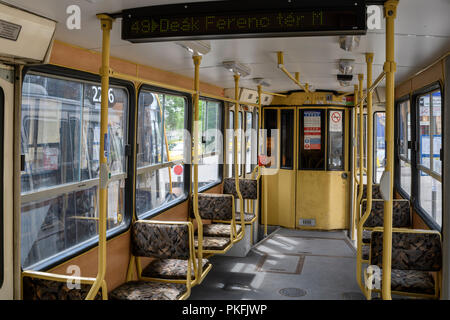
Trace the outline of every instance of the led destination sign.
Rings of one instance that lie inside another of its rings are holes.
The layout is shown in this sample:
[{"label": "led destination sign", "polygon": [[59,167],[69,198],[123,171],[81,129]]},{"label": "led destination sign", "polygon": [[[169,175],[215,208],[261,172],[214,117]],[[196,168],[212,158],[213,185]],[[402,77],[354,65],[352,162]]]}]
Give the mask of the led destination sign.
[{"label": "led destination sign", "polygon": [[[336,1],[333,7],[318,6],[322,1],[314,1],[314,6],[305,1],[288,3],[277,4],[278,1],[266,2],[259,2],[245,1],[240,5],[234,1],[204,2],[180,5],[157,6],[126,10],[123,12],[122,39],[132,42],[149,42],[158,41],[233,38],[316,35],[355,34],[366,34],[366,21],[365,6],[362,1]],[[342,7],[342,2],[347,5]],[[239,8],[239,12],[235,7]]]}]

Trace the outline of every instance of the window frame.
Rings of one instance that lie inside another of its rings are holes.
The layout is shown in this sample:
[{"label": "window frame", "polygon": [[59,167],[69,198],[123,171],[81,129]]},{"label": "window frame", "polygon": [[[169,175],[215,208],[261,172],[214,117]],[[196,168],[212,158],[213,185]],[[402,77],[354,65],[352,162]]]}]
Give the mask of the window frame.
[{"label": "window frame", "polygon": [[[199,188],[198,193],[204,192],[222,183],[224,174],[223,171],[224,167],[223,163],[225,158],[226,152],[226,143],[222,143],[222,161],[218,165],[218,179],[210,183]],[[219,129],[222,134],[223,141],[227,140],[226,139],[224,133],[224,120],[225,116],[224,115],[225,109],[223,101],[207,97],[201,96],[200,95],[199,100],[215,102],[219,104]],[[189,179],[190,183],[192,184],[192,178]],[[192,136],[192,132],[190,129],[191,134]]]},{"label": "window frame", "polygon": [[[420,135],[420,117],[419,98],[424,95],[431,94],[436,91],[441,91],[441,116],[443,116],[445,109],[443,108],[444,102],[444,97],[441,82],[435,82],[414,92],[413,91],[411,108],[413,105],[415,109],[410,111],[415,116],[414,126],[411,131],[415,134],[413,141],[416,141],[417,148],[411,153],[415,156],[414,163],[414,172],[412,173],[413,179],[413,184],[412,193],[414,194],[413,201],[414,208],[417,213],[428,226],[432,229],[440,231],[443,229],[420,204],[420,171],[424,172],[434,179],[438,180],[441,184],[442,192],[443,190],[442,176],[438,178],[436,173],[420,164],[420,142],[417,142],[417,139]],[[444,137],[442,137],[442,146],[444,146]],[[445,123],[442,120],[442,128],[444,128]],[[443,226],[444,216],[442,213],[442,224]]]},{"label": "window frame", "polygon": [[[419,165],[420,159],[420,142],[417,142],[420,132],[419,117],[420,110],[418,105],[420,96],[432,93],[436,91],[441,91],[441,117],[444,117],[445,110],[444,106],[445,100],[442,83],[440,81],[436,81],[396,100],[395,104],[396,108],[395,117],[395,165],[395,187],[397,192],[405,199],[410,200],[411,205],[417,214],[430,229],[440,231],[443,229],[420,205],[420,177],[419,175],[421,170],[425,172],[433,178],[437,173],[428,174],[432,170]],[[410,106],[411,134],[411,182],[411,195],[407,197],[407,193],[400,187],[400,171],[399,138],[400,104],[409,100]],[[445,124],[442,120],[442,129],[444,132]],[[445,215],[442,215],[442,226],[444,223]],[[444,146],[444,136],[442,136],[442,146]],[[442,177],[441,175],[441,186],[443,189]]]},{"label": "window frame", "polygon": [[[130,121],[135,118],[136,107],[135,100],[135,87],[133,83],[128,81],[114,78],[110,78],[110,85],[123,88],[128,93],[127,136],[128,141],[124,142],[125,150],[129,149],[125,154],[125,160],[126,164],[125,169],[124,211],[123,224],[108,231],[106,235],[108,241],[128,231],[131,225],[133,208],[132,194],[133,182],[132,176],[129,172],[134,172],[134,165],[132,159],[132,155],[134,151],[134,121]],[[52,65],[44,65],[40,66],[27,66],[22,69],[22,85],[25,77],[29,73],[66,80],[79,82],[83,84],[90,83],[101,84],[101,79],[100,75],[74,69]],[[33,264],[25,269],[32,269],[36,271],[41,271],[49,269],[59,265],[89,250],[98,246],[98,235],[89,239]],[[18,130],[22,130],[22,126]]]},{"label": "window frame", "polygon": [[[189,193],[191,181],[192,159],[192,153],[188,154],[189,162],[184,164],[184,170],[183,174],[184,184],[184,195],[176,200],[153,209],[138,216],[136,206],[132,215],[137,219],[145,220],[154,218],[185,201],[189,198]],[[192,127],[193,123],[192,116],[193,105],[192,96],[189,94],[144,84],[138,87],[136,98],[137,102],[136,109],[137,114],[139,111],[139,98],[142,90],[148,92],[155,94],[163,94],[184,97],[186,100],[185,116],[184,125],[185,125],[184,130],[187,130],[192,137]],[[135,172],[134,172],[137,182],[137,151],[136,153],[136,159]],[[137,139],[138,126],[136,124],[136,138]],[[136,197],[136,189],[133,190],[134,197]],[[164,126],[164,114],[163,112],[162,122]],[[137,185],[136,182],[134,189]]]}]

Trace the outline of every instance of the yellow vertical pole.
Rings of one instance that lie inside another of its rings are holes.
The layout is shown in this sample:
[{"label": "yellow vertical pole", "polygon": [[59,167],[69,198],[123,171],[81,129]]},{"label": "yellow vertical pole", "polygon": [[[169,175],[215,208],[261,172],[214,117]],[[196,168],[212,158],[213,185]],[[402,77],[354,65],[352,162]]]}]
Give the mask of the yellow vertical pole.
[{"label": "yellow vertical pole", "polygon": [[[258,110],[259,114],[258,119],[258,132],[259,138],[258,140],[261,145],[262,143],[262,138],[260,134],[261,127],[262,121],[262,86],[258,84],[257,90],[258,88],[258,95],[259,99],[258,104]],[[267,227],[267,210],[264,210],[264,237],[266,237],[268,232]],[[259,204],[257,204],[257,210],[259,210]],[[258,196],[259,194],[259,184],[258,186]],[[260,201],[259,196],[257,200],[258,201]],[[260,146],[258,146],[258,148],[260,151]],[[258,156],[260,153],[258,150]],[[257,160],[258,162],[257,166],[258,164],[259,166],[259,161]],[[259,168],[260,170],[263,168]],[[257,173],[260,174],[261,172]]]},{"label": "yellow vertical pole", "polygon": [[[240,237],[235,240],[239,240],[243,238],[245,234],[245,223],[244,216],[245,218],[244,209],[244,202],[240,191],[239,180],[239,166],[242,164],[238,162],[238,133],[241,137],[242,134],[238,125],[239,103],[235,103],[235,109],[236,115],[234,118],[234,126],[235,130],[234,135],[234,164],[235,162],[234,171],[236,192],[238,195],[240,207],[241,224],[242,228],[242,233]],[[235,100],[239,102],[239,83],[240,75],[236,74],[234,75],[235,87]],[[242,153],[242,143],[239,147],[241,148],[241,155]]]},{"label": "yellow vertical pole", "polygon": [[394,94],[396,63],[395,64],[394,45],[395,45],[394,32],[397,5],[399,0],[387,0],[384,5],[384,13],[386,20],[386,61],[384,65],[384,70],[386,73],[386,165],[385,172],[386,176],[389,180],[389,190],[388,199],[384,201],[384,221],[383,244],[382,266],[383,270],[382,279],[382,298],[385,300],[391,300],[391,281],[392,239],[393,191],[394,169]]},{"label": "yellow vertical pole", "polygon": [[[372,197],[373,175],[373,139],[374,141],[373,132],[373,123],[372,92],[369,92],[367,96],[367,201],[366,212],[371,211],[372,205]],[[372,85],[372,68],[374,53],[366,53],[367,75],[367,88],[370,88]]]},{"label": "yellow vertical pole", "polygon": [[[93,300],[104,282],[106,271],[106,229],[108,194],[107,190],[110,177],[107,155],[108,151],[108,145],[104,138],[108,138],[108,104],[109,100],[108,95],[109,88],[110,58],[110,32],[112,28],[113,20],[110,16],[102,14],[97,16],[101,21],[102,37],[102,62],[100,70],[101,80],[101,107],[100,130],[100,179],[99,202],[99,218],[98,222],[99,226],[98,271],[95,282],[86,296],[86,300]],[[102,292],[104,298],[106,298],[105,293]]]},{"label": "yellow vertical pole", "polygon": [[363,84],[364,74],[358,74],[359,86],[359,190],[357,203],[358,207],[358,213],[357,211],[358,220],[359,222],[360,215],[359,208],[363,195],[363,191],[364,183],[363,179],[364,165],[363,156],[364,158],[364,135],[363,128],[364,130],[363,121],[364,120],[363,113],[363,100],[362,102],[363,94]]},{"label": "yellow vertical pole", "polygon": [[358,129],[357,131],[357,120],[359,104],[358,101],[358,85],[354,85],[354,100],[353,131],[353,137],[352,141],[353,145],[353,180],[354,184],[353,201],[353,219],[352,236],[352,240],[355,240],[355,230],[358,222],[357,215],[358,206],[357,203],[358,195],[358,191],[357,170],[357,153],[356,142]]},{"label": "yellow vertical pole", "polygon": [[203,261],[203,223],[198,210],[198,172],[199,134],[199,124],[200,116],[199,107],[200,85],[199,70],[202,57],[198,55],[194,55],[193,58],[195,70],[194,83],[194,117],[193,138],[194,142],[193,151],[193,173],[194,177],[193,188],[193,207],[194,213],[197,223],[198,254],[198,272],[197,279],[201,282],[201,278],[203,266],[202,259]]}]

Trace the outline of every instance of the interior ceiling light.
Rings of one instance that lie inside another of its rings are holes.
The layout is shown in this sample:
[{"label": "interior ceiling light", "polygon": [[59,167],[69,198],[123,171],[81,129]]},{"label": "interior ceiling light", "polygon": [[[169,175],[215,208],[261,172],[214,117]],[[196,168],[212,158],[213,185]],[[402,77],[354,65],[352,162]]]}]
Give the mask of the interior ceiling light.
[{"label": "interior ceiling light", "polygon": [[341,74],[347,75],[352,74],[353,70],[353,66],[354,60],[352,59],[340,59],[339,62],[339,70]]},{"label": "interior ceiling light", "polygon": [[258,85],[265,86],[265,87],[269,87],[271,86],[271,82],[270,81],[263,78],[254,78],[253,81],[255,83]]},{"label": "interior ceiling light", "polygon": [[339,80],[340,85],[344,87],[349,86],[350,86],[353,78],[353,75],[349,74],[338,74],[337,77],[338,82]]},{"label": "interior ceiling light", "polygon": [[224,61],[223,64],[224,67],[231,72],[232,72],[241,76],[241,77],[245,77],[250,75],[251,73],[251,68],[248,66],[239,62],[233,61]]},{"label": "interior ceiling light", "polygon": [[201,41],[182,41],[174,42],[178,45],[184,48],[194,55],[205,55],[211,51],[211,46],[210,41],[207,41],[203,40]]},{"label": "interior ceiling light", "polygon": [[346,51],[352,51],[353,49],[357,49],[359,46],[360,40],[360,36],[340,36],[339,38],[339,42],[340,48]]}]

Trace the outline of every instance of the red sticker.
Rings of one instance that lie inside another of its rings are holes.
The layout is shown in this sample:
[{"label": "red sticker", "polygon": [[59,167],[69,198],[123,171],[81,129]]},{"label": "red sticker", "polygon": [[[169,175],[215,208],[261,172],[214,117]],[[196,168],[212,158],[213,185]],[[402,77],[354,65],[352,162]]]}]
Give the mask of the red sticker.
[{"label": "red sticker", "polygon": [[176,165],[174,168],[174,173],[177,175],[181,175],[183,172],[183,166],[179,165]]}]

